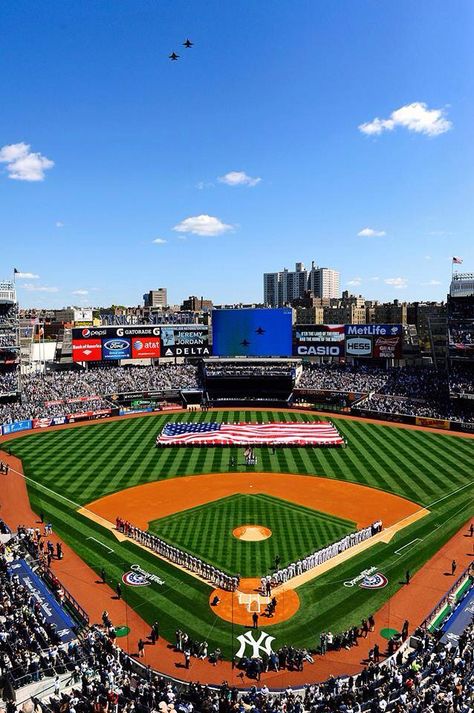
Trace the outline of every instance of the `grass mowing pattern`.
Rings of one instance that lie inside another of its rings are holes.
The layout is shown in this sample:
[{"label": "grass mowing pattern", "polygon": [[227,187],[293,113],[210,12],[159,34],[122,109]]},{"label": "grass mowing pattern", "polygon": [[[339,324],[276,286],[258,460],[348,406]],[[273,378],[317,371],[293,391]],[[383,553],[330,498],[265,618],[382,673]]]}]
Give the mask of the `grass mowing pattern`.
[{"label": "grass mowing pattern", "polygon": [[[239,574],[243,577],[260,577],[272,572],[276,554],[280,555],[281,567],[299,559],[355,530],[356,526],[352,522],[262,494],[249,495],[239,494],[217,500],[149,523],[149,529],[169,543],[175,545],[233,575]],[[272,532],[272,536],[266,540],[258,542],[243,541],[233,537],[232,532],[235,527],[252,524],[268,527]]]},{"label": "grass mowing pattern", "polygon": [[[44,512],[58,533],[98,572],[103,566],[113,587],[133,562],[165,579],[163,587],[154,584],[142,590],[124,587],[126,599],[150,625],[159,613],[164,637],[171,641],[177,628],[185,629],[191,637],[208,641],[210,650],[218,646],[229,659],[237,649],[236,636],[246,630],[242,627],[232,626],[215,615],[208,605],[209,587],[129,543],[120,543],[100,526],[77,514],[74,503],[84,504],[104,494],[142,483],[184,475],[242,470],[241,466],[230,468],[230,457],[242,455],[239,449],[210,448],[154,449],[155,436],[168,420],[199,421],[254,421],[315,420],[314,415],[282,412],[231,411],[157,416],[111,422],[99,422],[80,428],[39,433],[11,441],[8,446],[12,453],[22,458],[26,475],[37,482],[27,482],[33,509]],[[472,514],[474,441],[435,433],[401,429],[383,425],[331,418],[350,444],[346,449],[285,448],[272,455],[269,448],[256,449],[260,470],[315,475],[356,482],[404,496],[431,508],[431,514],[402,531],[388,545],[380,544],[299,588],[300,608],[295,618],[271,627],[275,647],[285,644],[314,647],[322,630],[341,631],[377,610],[399,587],[407,568],[414,572],[436,552]],[[376,565],[389,579],[388,587],[379,590],[343,587],[343,581],[354,577],[371,565]],[[393,552],[416,538],[423,540],[400,557]],[[85,539],[94,536],[115,551],[109,555],[95,541]]]}]

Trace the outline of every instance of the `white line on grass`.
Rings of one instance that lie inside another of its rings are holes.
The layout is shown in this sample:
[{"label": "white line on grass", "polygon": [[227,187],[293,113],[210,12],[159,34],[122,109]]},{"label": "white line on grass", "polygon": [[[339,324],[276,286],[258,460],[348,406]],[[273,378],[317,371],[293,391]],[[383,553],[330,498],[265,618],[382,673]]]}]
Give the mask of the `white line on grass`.
[{"label": "white line on grass", "polygon": [[471,481],[466,484],[453,491],[442,497],[425,506],[426,508],[430,508],[434,505],[452,496],[470,486],[474,485],[474,481]]},{"label": "white line on grass", "polygon": [[395,553],[393,554],[400,555],[404,549],[417,542],[421,542],[423,538],[415,538],[415,539],[406,544],[393,552]]},{"label": "white line on grass", "polygon": [[114,550],[105,544],[98,540],[94,537],[92,536],[90,536],[85,539],[87,540],[93,540],[105,548],[110,552],[114,552]]}]

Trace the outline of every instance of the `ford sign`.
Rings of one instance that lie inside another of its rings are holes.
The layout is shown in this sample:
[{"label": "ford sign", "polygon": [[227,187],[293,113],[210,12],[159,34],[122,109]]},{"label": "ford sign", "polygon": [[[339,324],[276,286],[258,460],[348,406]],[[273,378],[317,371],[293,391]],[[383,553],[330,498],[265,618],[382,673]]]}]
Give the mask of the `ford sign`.
[{"label": "ford sign", "polygon": [[127,341],[118,339],[112,339],[104,342],[104,347],[110,350],[120,350],[128,348],[129,344]]},{"label": "ford sign", "polygon": [[116,360],[127,359],[131,357],[131,344],[129,339],[123,338],[110,338],[108,339],[104,339],[102,343],[102,360]]}]

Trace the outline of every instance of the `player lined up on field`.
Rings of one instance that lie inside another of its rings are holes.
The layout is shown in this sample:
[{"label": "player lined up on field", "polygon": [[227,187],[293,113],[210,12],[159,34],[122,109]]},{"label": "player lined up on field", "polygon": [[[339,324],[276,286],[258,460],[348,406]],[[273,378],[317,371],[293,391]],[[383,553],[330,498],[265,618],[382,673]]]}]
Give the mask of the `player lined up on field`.
[{"label": "player lined up on field", "polygon": [[240,576],[231,576],[219,569],[197,557],[191,555],[185,551],[170,545],[160,538],[146,531],[144,531],[119,517],[116,517],[116,527],[118,531],[150,549],[166,559],[194,573],[218,587],[225,590],[232,591],[236,591],[240,581]]}]

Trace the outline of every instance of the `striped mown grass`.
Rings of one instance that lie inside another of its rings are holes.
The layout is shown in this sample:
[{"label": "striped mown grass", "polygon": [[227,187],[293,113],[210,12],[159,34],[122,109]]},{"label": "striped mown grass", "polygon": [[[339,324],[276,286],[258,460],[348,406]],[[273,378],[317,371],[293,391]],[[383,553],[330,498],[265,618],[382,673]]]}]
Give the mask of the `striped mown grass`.
[{"label": "striped mown grass", "polygon": [[[276,555],[280,557],[281,566],[285,566],[338,539],[356,528],[354,523],[306,508],[263,494],[250,495],[239,494],[217,500],[168,517],[152,521],[149,525],[149,529],[172,545],[177,546],[232,575],[239,574],[243,577],[260,577],[272,573]],[[233,529],[243,525],[261,525],[271,530],[271,537],[261,542],[242,541],[233,536]]]},{"label": "striped mown grass", "polygon": [[[77,507],[106,494],[142,483],[194,474],[248,470],[240,465],[230,467],[231,456],[240,461],[238,449],[212,448],[181,448],[155,449],[156,434],[170,420],[199,421],[309,421],[317,418],[308,413],[228,411],[155,416],[111,422],[100,422],[79,428],[38,433],[8,442],[12,453],[22,458],[33,508],[44,513],[55,529],[98,573],[103,566],[112,586],[134,562],[161,577],[166,584],[133,589],[125,587],[125,597],[130,605],[138,607],[140,615],[151,624],[160,613],[160,625],[166,639],[173,640],[175,628],[185,629],[194,638],[208,640],[210,651],[218,645],[229,658],[237,649],[235,637],[244,630],[217,618],[208,605],[209,587],[129,542],[120,543],[107,531],[77,513]],[[301,606],[295,617],[272,627],[276,647],[286,644],[315,647],[321,630],[341,631],[377,610],[399,587],[406,569],[415,572],[455,533],[473,512],[473,483],[474,441],[437,433],[401,429],[389,426],[331,418],[350,445],[345,449],[303,448],[281,448],[273,456],[269,448],[256,448],[259,471],[297,473],[361,483],[406,497],[430,509],[431,514],[403,530],[388,544],[379,544],[298,589]],[[388,586],[378,591],[344,587],[343,582],[356,576],[364,569],[375,564],[389,578]],[[419,542],[399,556],[394,552],[417,538]],[[110,555],[88,537],[94,537],[114,550]]]}]

